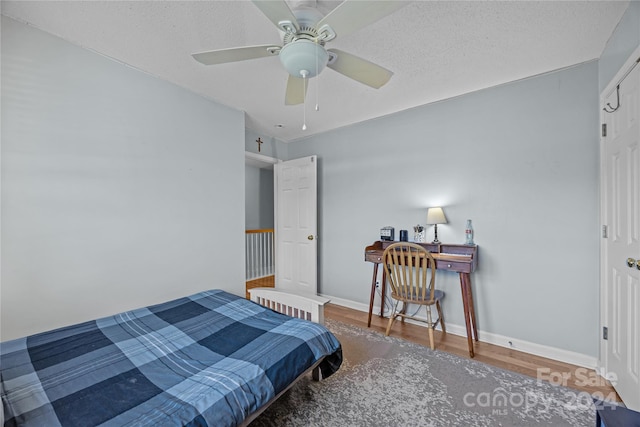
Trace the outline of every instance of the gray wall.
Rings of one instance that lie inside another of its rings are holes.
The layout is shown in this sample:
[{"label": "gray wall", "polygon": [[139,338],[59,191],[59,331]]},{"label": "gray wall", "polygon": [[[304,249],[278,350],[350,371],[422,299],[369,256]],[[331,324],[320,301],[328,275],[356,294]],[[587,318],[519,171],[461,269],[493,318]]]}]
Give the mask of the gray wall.
[{"label": "gray wall", "polygon": [[162,301],[215,287],[242,295],[244,291],[244,113],[223,106],[44,33],[2,17],[2,259],[1,328],[3,340]]},{"label": "gray wall", "polygon": [[[441,242],[463,243],[465,220],[473,219],[479,251],[479,269],[473,276],[479,330],[597,357],[598,353],[598,104],[598,63],[591,63],[466,95],[291,143],[288,148],[289,159],[314,154],[319,156],[319,237],[320,251],[319,286],[321,293],[362,303],[368,302],[372,265],[363,261],[364,247],[379,239],[379,228],[386,225],[411,230],[413,225],[426,223],[426,207],[443,205],[450,223],[438,227]],[[448,323],[463,325],[459,280],[455,273],[441,273],[437,283],[448,294],[443,305]],[[428,228],[428,240],[433,238],[433,228]]]},{"label": "gray wall", "polygon": [[248,166],[245,166],[245,229],[263,229],[274,228],[274,177],[273,170]]}]

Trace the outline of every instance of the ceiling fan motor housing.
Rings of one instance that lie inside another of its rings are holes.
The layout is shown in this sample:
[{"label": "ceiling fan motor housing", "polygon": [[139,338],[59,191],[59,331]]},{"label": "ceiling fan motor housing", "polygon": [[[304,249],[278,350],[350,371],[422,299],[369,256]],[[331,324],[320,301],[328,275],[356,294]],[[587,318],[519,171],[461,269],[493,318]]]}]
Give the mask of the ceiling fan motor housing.
[{"label": "ceiling fan motor housing", "polygon": [[316,28],[317,23],[323,18],[322,14],[316,9],[302,6],[293,11],[297,21],[297,28],[293,31],[287,31],[283,36],[283,41],[284,45],[279,53],[280,61],[289,74],[295,77],[311,78],[319,74],[325,67],[329,60],[329,55],[324,47],[324,41],[318,35]]}]

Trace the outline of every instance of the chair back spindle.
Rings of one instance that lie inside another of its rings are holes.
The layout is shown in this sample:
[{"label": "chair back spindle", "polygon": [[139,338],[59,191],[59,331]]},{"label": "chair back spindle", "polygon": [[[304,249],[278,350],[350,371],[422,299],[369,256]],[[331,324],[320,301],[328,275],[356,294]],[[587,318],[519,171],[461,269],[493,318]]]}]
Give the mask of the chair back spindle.
[{"label": "chair back spindle", "polygon": [[392,296],[397,297],[403,300],[412,300],[433,301],[435,289],[434,285],[436,276],[435,261],[430,253],[420,246],[412,243],[402,243],[404,244],[390,245],[383,256],[384,265],[390,284],[392,292]]}]

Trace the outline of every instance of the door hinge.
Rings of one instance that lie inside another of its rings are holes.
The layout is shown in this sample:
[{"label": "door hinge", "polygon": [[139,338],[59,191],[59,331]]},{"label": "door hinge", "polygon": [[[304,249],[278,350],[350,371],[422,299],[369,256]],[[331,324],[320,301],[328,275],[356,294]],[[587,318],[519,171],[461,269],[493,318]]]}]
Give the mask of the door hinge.
[{"label": "door hinge", "polygon": [[603,123],[602,126],[602,137],[606,137],[607,135],[607,127],[606,123]]},{"label": "door hinge", "polygon": [[602,225],[602,238],[608,238],[608,229],[607,225]]},{"label": "door hinge", "polygon": [[606,327],[603,327],[603,338],[604,340],[608,340],[608,327],[604,326]]}]

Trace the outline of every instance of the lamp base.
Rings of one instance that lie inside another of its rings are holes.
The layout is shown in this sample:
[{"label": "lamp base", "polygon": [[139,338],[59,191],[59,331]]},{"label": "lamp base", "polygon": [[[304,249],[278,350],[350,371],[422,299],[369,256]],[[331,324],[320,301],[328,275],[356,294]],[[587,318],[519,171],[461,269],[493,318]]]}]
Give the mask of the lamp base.
[{"label": "lamp base", "polygon": [[438,240],[437,229],[437,224],[434,224],[434,240],[431,242],[434,244],[442,243]]}]

